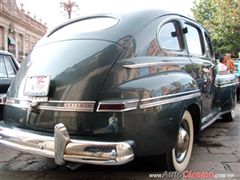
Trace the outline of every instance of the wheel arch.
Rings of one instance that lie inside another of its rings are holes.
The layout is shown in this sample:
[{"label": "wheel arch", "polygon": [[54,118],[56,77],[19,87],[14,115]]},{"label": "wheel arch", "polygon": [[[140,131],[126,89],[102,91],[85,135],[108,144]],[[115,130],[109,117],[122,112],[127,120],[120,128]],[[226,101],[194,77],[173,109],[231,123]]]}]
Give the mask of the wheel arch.
[{"label": "wheel arch", "polygon": [[200,133],[200,131],[201,127],[200,129],[201,123],[200,125],[201,121],[201,107],[200,109],[199,105],[195,104],[191,104],[185,109],[189,111],[192,117],[194,128],[194,137],[198,137]]}]

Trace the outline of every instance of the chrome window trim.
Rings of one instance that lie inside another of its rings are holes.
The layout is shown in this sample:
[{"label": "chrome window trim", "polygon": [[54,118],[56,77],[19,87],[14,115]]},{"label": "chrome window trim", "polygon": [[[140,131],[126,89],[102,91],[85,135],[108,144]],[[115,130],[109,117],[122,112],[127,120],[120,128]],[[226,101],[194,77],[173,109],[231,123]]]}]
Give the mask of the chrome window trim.
[{"label": "chrome window trim", "polygon": [[[171,16],[164,19],[159,23],[155,36],[156,36],[157,44],[160,49],[164,52],[166,53],[173,52],[175,54],[184,55],[182,56],[187,56],[188,54],[186,50],[186,45],[183,41],[182,44],[183,42],[183,48],[180,50],[170,50],[162,48],[160,41],[158,37],[158,35],[162,27],[166,24],[172,21],[178,21],[182,27],[181,22],[182,20],[186,21],[186,17],[184,17],[177,15],[171,15]],[[180,40],[182,41],[185,39]],[[188,20],[190,20],[189,18]],[[184,38],[183,36],[182,38]]]},{"label": "chrome window trim", "polygon": [[[154,107],[158,106],[172,103],[176,102],[190,99],[198,97],[202,96],[201,95],[200,91],[199,90],[191,94],[187,94],[187,91],[186,93],[182,93],[181,96],[177,97],[172,97],[180,94],[178,93],[174,94],[168,97],[171,97],[168,99],[161,100],[162,98],[166,98],[166,96],[162,96],[154,98],[149,100],[150,99],[143,99],[142,102],[146,102],[140,105],[140,109],[151,108],[149,107]],[[185,94],[187,95],[184,95]],[[149,101],[151,102],[148,102]]]}]

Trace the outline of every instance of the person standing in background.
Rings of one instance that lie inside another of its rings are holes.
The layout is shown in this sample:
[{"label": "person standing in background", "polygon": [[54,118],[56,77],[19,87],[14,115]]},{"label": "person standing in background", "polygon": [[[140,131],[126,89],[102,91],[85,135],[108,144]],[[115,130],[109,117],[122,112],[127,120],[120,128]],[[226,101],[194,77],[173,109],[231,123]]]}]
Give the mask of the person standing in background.
[{"label": "person standing in background", "polygon": [[231,54],[230,53],[226,53],[224,57],[225,59],[226,65],[229,72],[233,73],[235,69],[234,62],[231,58]]},{"label": "person standing in background", "polygon": [[220,55],[219,60],[219,62],[217,66],[218,73],[219,75],[223,75],[228,73],[228,68],[226,64],[227,64],[227,60],[225,56],[224,55]]}]

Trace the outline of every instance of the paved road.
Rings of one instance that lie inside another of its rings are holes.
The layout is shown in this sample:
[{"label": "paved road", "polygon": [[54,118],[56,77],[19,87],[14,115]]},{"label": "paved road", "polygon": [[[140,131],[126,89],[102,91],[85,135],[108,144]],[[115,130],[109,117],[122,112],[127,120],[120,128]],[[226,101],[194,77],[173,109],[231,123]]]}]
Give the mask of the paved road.
[{"label": "paved road", "polygon": [[223,120],[219,120],[202,132],[201,136],[194,146],[193,155],[190,163],[187,169],[184,173],[179,173],[173,172],[169,173],[158,171],[150,164],[143,160],[138,159],[128,165],[112,167],[103,167],[70,163],[64,166],[57,166],[52,159],[44,158],[34,155],[18,152],[10,149],[0,144],[0,180],[11,180],[22,179],[26,180],[35,179],[51,179],[59,180],[66,179],[70,180],[81,179],[158,179],[167,179],[175,177],[174,179],[182,179],[183,175],[187,179],[192,179],[195,177],[213,177],[208,179],[214,179],[217,177],[220,179],[240,179],[240,104],[238,104],[237,119],[233,122],[226,122]]}]

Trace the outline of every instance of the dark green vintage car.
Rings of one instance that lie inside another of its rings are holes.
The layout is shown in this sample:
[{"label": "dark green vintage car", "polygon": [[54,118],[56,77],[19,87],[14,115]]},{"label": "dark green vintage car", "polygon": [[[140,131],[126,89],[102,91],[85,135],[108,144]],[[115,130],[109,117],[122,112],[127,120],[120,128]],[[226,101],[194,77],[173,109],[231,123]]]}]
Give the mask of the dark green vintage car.
[{"label": "dark green vintage car", "polygon": [[167,169],[172,170],[183,171],[188,165],[191,155],[194,137],[223,115],[227,120],[233,120],[235,113],[237,78],[232,74],[218,75],[215,66],[214,56],[208,32],[199,24],[190,19],[180,15],[159,10],[144,10],[123,14],[104,14],[76,19],[62,25],[49,32],[39,42],[23,64],[8,92],[4,113],[4,120],[1,124],[0,129],[1,143],[22,151],[53,158],[57,164],[62,164],[66,161],[103,165],[120,165],[130,162],[136,157],[161,156],[162,161],[157,161],[159,165],[166,164]]}]

